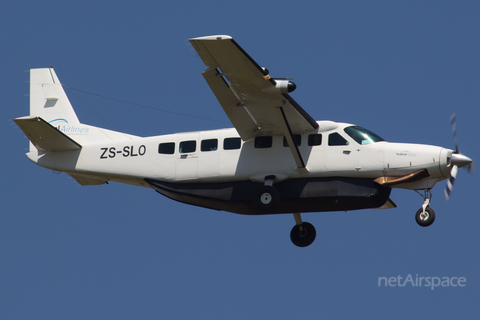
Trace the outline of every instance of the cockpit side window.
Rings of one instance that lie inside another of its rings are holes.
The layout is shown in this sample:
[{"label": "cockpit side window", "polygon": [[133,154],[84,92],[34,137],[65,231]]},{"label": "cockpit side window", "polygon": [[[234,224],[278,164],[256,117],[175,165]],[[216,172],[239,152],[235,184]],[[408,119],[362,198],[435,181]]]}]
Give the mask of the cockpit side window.
[{"label": "cockpit side window", "polygon": [[384,139],[372,132],[364,128],[357,126],[349,126],[351,127],[346,127],[344,130],[347,134],[359,144],[362,145],[383,141],[385,141]]},{"label": "cockpit side window", "polygon": [[328,138],[328,145],[331,146],[342,146],[347,145],[350,143],[338,133],[335,132],[335,133],[330,134]]}]

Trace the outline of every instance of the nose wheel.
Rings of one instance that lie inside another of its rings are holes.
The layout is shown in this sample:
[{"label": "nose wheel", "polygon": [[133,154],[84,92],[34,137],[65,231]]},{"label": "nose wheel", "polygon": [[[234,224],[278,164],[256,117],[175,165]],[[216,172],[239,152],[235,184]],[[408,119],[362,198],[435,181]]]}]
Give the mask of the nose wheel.
[{"label": "nose wheel", "polygon": [[424,199],[424,203],[421,208],[417,211],[415,215],[415,219],[418,225],[423,227],[427,227],[429,226],[434,222],[435,218],[435,213],[433,209],[429,207],[430,202],[432,195],[430,191],[430,189],[426,189],[423,196],[419,191],[415,191],[420,194]]},{"label": "nose wheel", "polygon": [[422,207],[416,212],[415,219],[418,225],[422,226],[423,227],[427,227],[431,225],[434,222],[435,218],[435,214],[434,210],[429,207],[427,207],[424,212]]}]

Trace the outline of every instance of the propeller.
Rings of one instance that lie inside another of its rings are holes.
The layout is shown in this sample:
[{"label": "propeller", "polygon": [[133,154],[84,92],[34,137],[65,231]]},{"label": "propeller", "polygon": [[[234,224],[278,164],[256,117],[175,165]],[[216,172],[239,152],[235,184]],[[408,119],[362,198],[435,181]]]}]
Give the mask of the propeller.
[{"label": "propeller", "polygon": [[450,177],[447,183],[445,190],[445,197],[447,201],[449,200],[458,171],[458,168],[462,167],[472,174],[474,173],[474,164],[473,160],[466,156],[460,153],[459,152],[457,136],[456,119],[455,113],[454,112],[450,118],[451,127],[455,145],[455,150],[451,156],[451,164],[452,168],[450,172]]}]

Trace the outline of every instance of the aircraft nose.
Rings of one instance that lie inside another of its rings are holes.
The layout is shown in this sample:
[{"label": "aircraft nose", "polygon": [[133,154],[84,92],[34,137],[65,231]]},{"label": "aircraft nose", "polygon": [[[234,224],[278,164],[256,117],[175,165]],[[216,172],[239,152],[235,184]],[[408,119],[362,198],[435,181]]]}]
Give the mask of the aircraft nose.
[{"label": "aircraft nose", "polygon": [[454,153],[451,156],[451,163],[459,167],[463,167],[473,162],[473,160],[466,156],[462,154],[458,154]]}]

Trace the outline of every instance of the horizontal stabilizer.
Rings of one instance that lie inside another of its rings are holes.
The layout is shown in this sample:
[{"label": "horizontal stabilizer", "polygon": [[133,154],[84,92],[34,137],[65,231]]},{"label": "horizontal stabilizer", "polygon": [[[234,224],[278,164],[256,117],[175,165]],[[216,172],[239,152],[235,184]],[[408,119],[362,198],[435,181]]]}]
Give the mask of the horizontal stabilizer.
[{"label": "horizontal stabilizer", "polygon": [[89,177],[85,177],[80,175],[74,174],[69,173],[70,176],[77,181],[80,185],[84,186],[89,185],[100,185],[105,184],[108,182],[106,180],[93,178]]},{"label": "horizontal stabilizer", "polygon": [[55,151],[68,151],[81,149],[82,146],[66,135],[51,125],[41,118],[36,116],[27,116],[24,117],[13,119],[15,122],[21,129],[32,143],[38,150],[50,152]]}]

